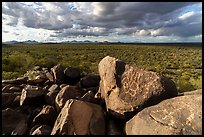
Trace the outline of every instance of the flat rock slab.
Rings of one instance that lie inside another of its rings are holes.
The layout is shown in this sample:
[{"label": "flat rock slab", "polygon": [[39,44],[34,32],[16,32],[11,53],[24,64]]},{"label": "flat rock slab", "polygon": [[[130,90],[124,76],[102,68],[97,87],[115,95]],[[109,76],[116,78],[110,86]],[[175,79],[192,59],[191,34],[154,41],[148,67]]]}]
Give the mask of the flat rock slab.
[{"label": "flat rock slab", "polygon": [[136,115],[126,123],[125,130],[127,135],[201,135],[202,133],[202,95],[200,94],[192,94],[190,95],[186,95],[173,98],[165,100],[154,106],[149,107],[144,109]]},{"label": "flat rock slab", "polygon": [[20,77],[20,78],[9,80],[4,80],[3,79],[2,84],[17,84],[15,85],[26,84],[27,83],[28,77]]},{"label": "flat rock slab", "polygon": [[101,60],[98,66],[100,77],[101,78],[99,91],[101,94],[102,98],[104,98],[108,112],[113,115],[119,118],[125,118],[125,113],[129,112],[138,111],[148,106],[154,105],[165,99],[177,96],[178,92],[175,83],[169,79],[155,72],[147,71],[128,65],[122,61],[112,57],[107,56]]}]

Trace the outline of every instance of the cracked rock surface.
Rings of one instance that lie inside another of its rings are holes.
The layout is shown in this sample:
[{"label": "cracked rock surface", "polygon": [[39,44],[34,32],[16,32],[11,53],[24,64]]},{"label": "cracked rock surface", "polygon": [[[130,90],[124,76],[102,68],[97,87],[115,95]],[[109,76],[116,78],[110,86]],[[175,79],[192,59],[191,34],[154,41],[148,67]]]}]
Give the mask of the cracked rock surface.
[{"label": "cracked rock surface", "polygon": [[129,135],[161,135],[201,135],[202,133],[202,95],[197,93],[194,94],[186,95],[185,95],[165,100],[154,106],[148,107],[141,111],[126,123],[125,128],[126,134]]}]

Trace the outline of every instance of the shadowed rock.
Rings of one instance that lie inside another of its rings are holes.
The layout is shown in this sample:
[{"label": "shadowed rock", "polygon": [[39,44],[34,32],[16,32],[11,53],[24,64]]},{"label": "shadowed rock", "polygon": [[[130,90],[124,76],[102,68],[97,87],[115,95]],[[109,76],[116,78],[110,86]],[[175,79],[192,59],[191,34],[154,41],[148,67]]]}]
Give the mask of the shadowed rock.
[{"label": "shadowed rock", "polygon": [[96,98],[95,99],[95,95],[94,92],[90,90],[91,91],[89,91],[82,96],[79,100],[86,101],[92,103],[96,103],[97,105],[100,101]]},{"label": "shadowed rock", "polygon": [[11,93],[2,93],[2,109],[4,109],[10,107],[11,107],[11,105],[16,96],[15,94]]},{"label": "shadowed rock", "polygon": [[71,85],[73,85],[77,83],[80,79],[81,77],[81,73],[80,69],[76,68],[66,68],[64,71],[66,82]]},{"label": "shadowed rock", "polygon": [[33,119],[33,123],[37,124],[41,123],[39,124],[46,124],[52,126],[54,125],[57,115],[56,110],[55,112],[54,107],[47,105],[45,106],[43,106],[43,107],[39,114]]},{"label": "shadowed rock", "polygon": [[11,80],[4,80],[3,79],[2,84],[17,84],[15,85],[26,84],[27,83],[28,77],[22,77],[20,78],[19,78]]},{"label": "shadowed rock", "polygon": [[31,134],[32,135],[50,135],[52,128],[50,126],[46,125],[41,125],[35,129]]},{"label": "shadowed rock", "polygon": [[35,86],[27,85],[22,91],[20,102],[20,106],[28,104],[29,105],[34,105],[43,104],[44,102],[44,96],[47,92],[47,91],[42,89],[41,87]]},{"label": "shadowed rock", "polygon": [[107,56],[101,60],[98,67],[100,76],[101,77],[99,93],[100,92],[103,99],[104,97],[106,104],[107,110],[113,115],[119,118],[125,118],[129,112],[139,111],[144,108],[148,106],[156,104],[165,99],[177,96],[178,93],[174,82],[155,72],[147,71],[137,68],[130,66],[119,60],[112,57]]},{"label": "shadowed rock", "polygon": [[7,135],[12,135],[10,134],[17,135],[22,135],[26,133],[28,125],[27,124],[27,119],[28,119],[27,115],[26,115],[19,111],[8,108],[4,110],[2,110],[2,134]]},{"label": "shadowed rock", "polygon": [[99,86],[100,78],[100,76],[98,75],[90,74],[86,76],[81,79],[80,82],[82,86],[83,87],[87,88],[91,87],[95,87]]},{"label": "shadowed rock", "polygon": [[101,106],[91,103],[81,101],[79,100],[71,99],[66,102],[66,103],[58,116],[58,117],[52,130],[51,135],[105,135],[105,123],[104,114],[102,109]]},{"label": "shadowed rock", "polygon": [[177,97],[165,100],[154,106],[149,107],[144,109],[127,122],[125,128],[127,136],[128,135],[182,135],[201,135],[202,133],[202,95],[200,94],[193,94],[189,95],[179,96]]},{"label": "shadowed rock", "polygon": [[107,135],[123,135],[123,130],[120,130],[122,129],[118,126],[121,126],[122,123],[118,123],[114,120],[109,120],[107,123]]}]

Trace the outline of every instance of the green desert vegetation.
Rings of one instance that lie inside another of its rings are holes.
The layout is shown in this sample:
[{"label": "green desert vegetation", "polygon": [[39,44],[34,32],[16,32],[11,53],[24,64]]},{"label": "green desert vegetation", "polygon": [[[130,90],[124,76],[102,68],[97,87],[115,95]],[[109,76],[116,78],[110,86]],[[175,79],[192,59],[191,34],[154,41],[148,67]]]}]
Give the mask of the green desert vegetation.
[{"label": "green desert vegetation", "polygon": [[102,58],[108,55],[119,59],[133,66],[143,68],[146,70],[158,72],[171,79],[175,82],[179,92],[183,92],[197,89],[202,88],[202,46],[185,46],[177,45],[179,46],[153,45],[143,45],[121,44],[38,44],[34,45],[20,44],[16,44],[11,46],[2,46],[2,79],[13,79],[19,77],[24,74],[35,66],[38,65],[38,66],[50,68],[59,63],[64,67],[75,67],[80,69],[89,73],[98,73],[98,64]]}]

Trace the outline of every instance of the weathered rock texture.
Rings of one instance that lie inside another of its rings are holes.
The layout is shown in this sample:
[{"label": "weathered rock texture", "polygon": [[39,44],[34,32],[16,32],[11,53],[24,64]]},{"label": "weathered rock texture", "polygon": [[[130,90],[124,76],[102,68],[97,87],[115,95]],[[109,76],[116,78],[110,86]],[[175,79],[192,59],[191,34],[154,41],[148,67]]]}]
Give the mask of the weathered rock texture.
[{"label": "weathered rock texture", "polygon": [[98,66],[99,72],[101,78],[100,85],[100,89],[99,91],[105,100],[106,105],[108,112],[120,118],[125,118],[125,113],[129,112],[138,111],[149,105],[155,104],[165,99],[177,96],[178,93],[174,82],[155,72],[146,71],[138,68],[134,68],[115,58],[107,56],[101,60]]},{"label": "weathered rock texture", "polygon": [[202,133],[202,95],[200,94],[192,94],[191,92],[191,95],[186,95],[173,98],[165,100],[154,106],[149,107],[144,109],[136,115],[130,120],[126,123],[125,130],[127,135],[201,135]]},{"label": "weathered rock texture", "polygon": [[66,103],[58,116],[58,117],[52,130],[51,135],[104,135],[105,133],[105,119],[103,109],[98,105],[73,99],[71,99],[66,102]]}]

